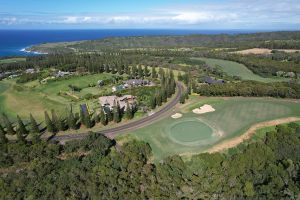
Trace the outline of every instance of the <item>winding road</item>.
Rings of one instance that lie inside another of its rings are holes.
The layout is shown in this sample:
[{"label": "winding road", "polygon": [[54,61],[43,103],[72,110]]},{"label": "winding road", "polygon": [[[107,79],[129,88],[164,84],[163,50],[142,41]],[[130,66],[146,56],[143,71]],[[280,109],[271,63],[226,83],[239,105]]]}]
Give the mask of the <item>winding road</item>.
[{"label": "winding road", "polygon": [[[177,92],[175,98],[172,98],[170,102],[163,106],[160,110],[149,116],[142,118],[139,120],[131,122],[128,123],[120,126],[105,130],[96,132],[100,134],[104,134],[108,137],[112,139],[116,137],[118,135],[124,133],[128,131],[133,131],[144,126],[149,125],[157,120],[165,114],[172,110],[176,105],[179,101],[182,94],[183,88],[182,84],[181,83],[177,83]],[[90,133],[80,133],[78,134],[72,134],[57,136],[53,136],[52,139],[53,140],[59,141],[77,139],[81,139],[87,136]]]}]

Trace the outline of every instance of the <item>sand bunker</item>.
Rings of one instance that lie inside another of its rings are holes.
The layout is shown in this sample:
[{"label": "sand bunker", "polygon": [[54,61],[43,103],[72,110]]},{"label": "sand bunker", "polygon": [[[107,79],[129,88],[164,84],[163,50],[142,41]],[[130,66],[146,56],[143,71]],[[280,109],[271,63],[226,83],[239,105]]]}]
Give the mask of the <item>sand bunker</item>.
[{"label": "sand bunker", "polygon": [[182,114],[181,113],[177,113],[171,116],[173,119],[177,119],[182,117]]},{"label": "sand bunker", "polygon": [[206,104],[204,105],[199,108],[193,109],[193,113],[198,114],[202,114],[210,112],[214,112],[216,110],[210,105]]}]

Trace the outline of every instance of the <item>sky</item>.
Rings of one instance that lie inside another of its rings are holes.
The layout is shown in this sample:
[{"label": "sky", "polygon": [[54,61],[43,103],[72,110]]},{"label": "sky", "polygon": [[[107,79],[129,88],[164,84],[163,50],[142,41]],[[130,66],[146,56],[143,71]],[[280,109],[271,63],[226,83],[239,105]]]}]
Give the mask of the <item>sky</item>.
[{"label": "sky", "polygon": [[97,29],[120,28],[179,29],[192,29],[215,30],[235,29],[274,30],[300,30],[300,5],[299,0],[134,0],[111,0],[107,1],[101,0],[0,0],[0,29]]}]

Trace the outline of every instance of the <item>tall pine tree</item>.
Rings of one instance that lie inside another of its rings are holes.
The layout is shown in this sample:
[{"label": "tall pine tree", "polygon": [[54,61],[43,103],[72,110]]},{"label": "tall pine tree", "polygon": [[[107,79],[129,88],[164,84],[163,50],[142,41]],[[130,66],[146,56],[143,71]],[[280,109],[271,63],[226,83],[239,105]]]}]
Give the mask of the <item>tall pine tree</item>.
[{"label": "tall pine tree", "polygon": [[69,113],[67,119],[67,123],[69,128],[74,130],[78,129],[77,122],[76,118],[73,113],[72,108],[69,110]]},{"label": "tall pine tree", "polygon": [[1,125],[0,123],[0,145],[3,144],[9,143],[8,142],[8,140],[5,135],[6,135],[6,131],[4,129]]},{"label": "tall pine tree", "polygon": [[131,107],[128,101],[127,100],[125,115],[126,119],[130,120],[131,119],[133,118],[133,112]]},{"label": "tall pine tree", "polygon": [[12,123],[11,122],[8,118],[6,114],[3,113],[2,116],[2,120],[5,126],[7,134],[14,135],[16,132],[13,127]]},{"label": "tall pine tree", "polygon": [[45,122],[47,129],[48,132],[52,133],[56,133],[57,131],[55,126],[50,118],[48,113],[47,112],[46,110],[44,114],[45,114]]},{"label": "tall pine tree", "polygon": [[18,123],[17,129],[17,133],[16,131],[18,141],[21,142],[26,142],[26,140],[25,139],[28,134],[28,132],[23,122],[19,116],[18,114],[17,116],[17,125]]},{"label": "tall pine tree", "polygon": [[119,123],[121,120],[120,111],[120,107],[118,102],[114,101],[113,112],[113,118],[115,123]]},{"label": "tall pine tree", "polygon": [[100,113],[100,118],[101,124],[105,126],[106,124],[107,126],[107,119],[103,109],[102,107]]}]

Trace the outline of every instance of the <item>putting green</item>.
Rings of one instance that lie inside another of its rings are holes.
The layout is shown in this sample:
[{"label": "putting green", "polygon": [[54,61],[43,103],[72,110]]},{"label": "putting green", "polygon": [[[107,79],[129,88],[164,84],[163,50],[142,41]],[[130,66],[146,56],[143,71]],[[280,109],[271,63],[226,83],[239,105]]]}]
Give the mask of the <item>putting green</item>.
[{"label": "putting green", "polygon": [[169,132],[171,139],[172,139],[177,142],[183,144],[188,144],[198,142],[204,140],[210,139],[211,138],[213,133],[213,129],[209,126],[203,122],[198,119],[187,119],[187,120],[176,122],[178,123],[172,124],[169,128]]}]

